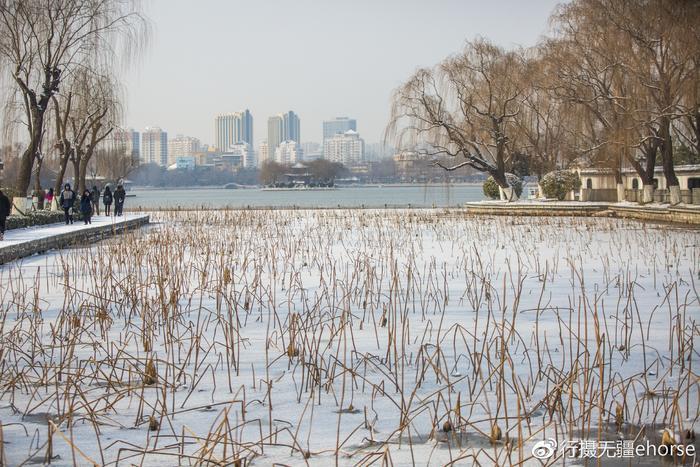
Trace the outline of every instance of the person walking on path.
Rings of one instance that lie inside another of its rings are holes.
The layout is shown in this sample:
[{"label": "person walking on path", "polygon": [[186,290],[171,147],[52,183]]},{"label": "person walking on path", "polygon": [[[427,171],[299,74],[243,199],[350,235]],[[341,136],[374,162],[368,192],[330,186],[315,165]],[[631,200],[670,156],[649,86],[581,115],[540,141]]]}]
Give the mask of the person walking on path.
[{"label": "person walking on path", "polygon": [[123,212],[123,207],[125,200],[126,194],[124,189],[122,185],[118,185],[118,186],[114,193],[115,211],[115,216],[121,216]]},{"label": "person walking on path", "polygon": [[49,188],[48,192],[45,196],[44,201],[44,208],[48,210],[51,210],[53,201],[54,199],[54,190],[53,188]]},{"label": "person walking on path", "polygon": [[60,204],[64,212],[65,222],[66,225],[73,224],[72,210],[75,202],[76,196],[75,192],[71,188],[70,184],[65,184],[64,189],[60,196]]},{"label": "person walking on path", "polygon": [[111,211],[111,207],[113,199],[113,196],[109,186],[106,186],[103,195],[103,202],[105,206],[105,215],[107,216],[111,216],[112,212]]},{"label": "person walking on path", "polygon": [[80,208],[83,219],[85,225],[91,224],[92,208],[92,193],[86,189],[83,194],[80,200]]},{"label": "person walking on path", "polygon": [[6,218],[10,215],[11,209],[11,203],[8,197],[0,190],[0,241],[4,241],[4,235],[6,228]]},{"label": "person walking on path", "polygon": [[100,192],[97,187],[98,186],[93,186],[92,190],[90,194],[91,201],[94,214],[99,216],[100,214],[99,204],[100,198]]}]

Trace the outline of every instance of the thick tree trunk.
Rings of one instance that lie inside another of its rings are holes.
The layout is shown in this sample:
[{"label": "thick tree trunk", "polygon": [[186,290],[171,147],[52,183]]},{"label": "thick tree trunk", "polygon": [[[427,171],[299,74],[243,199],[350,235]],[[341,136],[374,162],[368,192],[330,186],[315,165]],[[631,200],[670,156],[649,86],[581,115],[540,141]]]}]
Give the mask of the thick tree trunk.
[{"label": "thick tree trunk", "polygon": [[669,187],[670,197],[670,204],[673,206],[677,205],[681,203],[681,195],[680,186],[678,185],[673,185]]},{"label": "thick tree trunk", "polygon": [[624,202],[625,200],[625,191],[624,186],[621,182],[616,184],[617,196],[617,202]]},{"label": "thick tree trunk", "polygon": [[509,202],[516,201],[518,200],[518,196],[515,190],[512,186],[509,186],[505,188],[499,187],[499,191],[501,199]]},{"label": "thick tree trunk", "polygon": [[663,168],[666,184],[670,192],[670,204],[675,205],[680,203],[680,189],[679,182],[674,169],[673,154],[672,139],[670,127],[670,118],[664,117],[661,122],[660,135],[662,140],[661,147],[661,151]]},{"label": "thick tree trunk", "polygon": [[34,175],[35,179],[34,190],[32,197],[36,209],[43,209],[44,205],[43,201],[44,197],[43,189],[41,185],[41,169],[44,161],[40,158],[36,158],[35,165]]},{"label": "thick tree trunk", "polygon": [[697,109],[692,115],[688,117],[689,123],[694,135],[695,144],[695,148],[696,154],[700,155],[700,109]]},{"label": "thick tree trunk", "polygon": [[35,168],[34,175],[35,176],[34,191],[38,194],[39,192],[43,190],[41,184],[41,170],[43,163],[43,161],[39,160],[37,160],[35,164]]},{"label": "thick tree trunk", "polygon": [[628,161],[634,168],[641,180],[642,186],[642,198],[639,200],[640,204],[646,204],[653,201],[654,183],[654,174],[657,155],[659,143],[655,141],[642,145],[642,152],[644,155],[644,165],[632,157],[628,157]]},{"label": "thick tree trunk", "polygon": [[29,136],[30,140],[27,148],[22,155],[20,161],[19,173],[15,182],[14,188],[25,196],[29,188],[33,169],[37,151],[40,146],[43,133],[43,129],[45,106],[46,102],[42,101],[43,107],[37,106],[32,108],[30,113],[31,123],[30,132]]},{"label": "thick tree trunk", "polygon": [[514,188],[509,185],[507,178],[503,170],[497,170],[490,172],[490,174],[499,187],[499,195],[501,200],[506,201],[518,201],[518,196]]},{"label": "thick tree trunk", "polygon": [[617,202],[625,202],[625,191],[620,168],[614,168],[614,173],[616,182]]},{"label": "thick tree trunk", "polygon": [[25,196],[29,188],[32,172],[35,154],[35,147],[30,142],[30,146],[25,150],[20,159],[20,164],[17,179],[15,180],[14,187],[17,191]]},{"label": "thick tree trunk", "polygon": [[69,159],[67,155],[61,155],[60,158],[59,170],[58,171],[56,181],[54,185],[54,193],[60,193],[62,188],[63,182]]},{"label": "thick tree trunk", "polygon": [[88,161],[83,159],[81,159],[79,170],[78,179],[77,186],[78,184],[78,193],[82,194],[85,190],[86,186],[86,176]]},{"label": "thick tree trunk", "polygon": [[79,158],[76,156],[77,157],[72,160],[73,166],[73,179],[72,188],[77,192],[79,180],[79,166],[80,168]]},{"label": "thick tree trunk", "polygon": [[81,193],[85,190],[86,186],[86,176],[88,165],[94,154],[95,143],[96,137],[96,132],[93,132],[92,139],[90,144],[82,155],[80,159],[79,186],[83,188],[81,188]]},{"label": "thick tree trunk", "polygon": [[26,211],[26,196],[21,197],[13,197],[12,202],[11,215],[23,215]]}]

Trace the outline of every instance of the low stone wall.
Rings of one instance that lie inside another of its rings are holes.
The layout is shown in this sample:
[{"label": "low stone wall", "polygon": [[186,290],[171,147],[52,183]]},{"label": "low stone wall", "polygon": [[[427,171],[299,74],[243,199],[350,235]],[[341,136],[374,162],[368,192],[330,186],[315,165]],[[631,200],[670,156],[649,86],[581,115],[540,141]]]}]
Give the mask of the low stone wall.
[{"label": "low stone wall", "polygon": [[466,203],[467,211],[472,214],[501,215],[528,216],[590,216],[608,209],[608,203],[603,203],[594,204],[586,203],[587,204],[573,202],[567,203],[563,202],[539,203],[521,202],[523,203],[489,202],[484,203]]},{"label": "low stone wall", "polygon": [[611,205],[609,209],[615,216],[653,222],[663,222],[696,225],[700,225],[700,209],[696,208],[680,207],[655,207],[649,206],[645,207],[625,206],[621,206]]},{"label": "low stone wall", "polygon": [[700,208],[692,206],[645,206],[623,205],[612,203],[602,203],[550,202],[522,202],[516,203],[494,202],[483,202],[479,203],[466,203],[467,213],[481,215],[541,216],[563,216],[567,217],[598,216],[606,215],[623,218],[635,219],[643,221],[685,224],[700,226]]},{"label": "low stone wall", "polygon": [[150,222],[150,216],[142,216],[137,218],[131,219],[118,223],[85,228],[73,231],[6,246],[0,248],[0,264],[2,264],[35,254],[76,245],[86,245],[123,232],[136,229]]}]

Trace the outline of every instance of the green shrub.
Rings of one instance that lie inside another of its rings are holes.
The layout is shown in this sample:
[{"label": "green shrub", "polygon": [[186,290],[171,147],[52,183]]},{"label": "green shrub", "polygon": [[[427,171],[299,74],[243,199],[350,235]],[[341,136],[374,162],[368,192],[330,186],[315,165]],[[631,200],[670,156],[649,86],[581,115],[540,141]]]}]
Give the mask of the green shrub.
[{"label": "green shrub", "polygon": [[486,197],[492,199],[500,199],[499,189],[498,185],[493,178],[494,177],[489,176],[483,184],[483,192]]},{"label": "green shrub", "polygon": [[[500,199],[500,192],[498,184],[495,181],[491,175],[486,180],[483,185],[483,191],[485,196],[491,199]],[[515,175],[511,173],[506,173],[506,178],[510,186],[514,188],[516,194],[519,198],[521,196],[523,187],[521,179]]]},{"label": "green shrub", "polygon": [[580,189],[581,185],[581,181],[577,173],[565,170],[560,170],[547,173],[541,180],[540,184],[543,194],[548,198],[555,198],[561,201],[565,199],[567,194],[571,191]]},{"label": "green shrub", "polygon": [[64,214],[60,211],[36,211],[28,213],[26,216],[18,215],[12,215],[7,218],[7,230],[43,225],[47,225],[64,221]]}]

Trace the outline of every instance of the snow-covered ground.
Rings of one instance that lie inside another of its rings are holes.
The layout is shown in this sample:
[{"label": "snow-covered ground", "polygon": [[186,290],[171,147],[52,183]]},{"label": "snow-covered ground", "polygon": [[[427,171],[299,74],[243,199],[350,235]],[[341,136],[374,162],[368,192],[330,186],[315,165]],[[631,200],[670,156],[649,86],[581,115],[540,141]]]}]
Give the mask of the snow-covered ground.
[{"label": "snow-covered ground", "polygon": [[700,231],[611,219],[474,217],[457,210],[308,210],[304,211],[237,211],[152,214],[153,227],[87,247],[37,256],[0,267],[0,411],[2,454],[7,465],[52,458],[52,464],[187,465],[200,463],[311,464],[472,465],[476,457],[482,465],[560,463],[556,456],[543,462],[532,457],[532,446],[542,439],[614,439],[619,428],[630,440],[643,425],[652,441],[664,427],[679,434],[698,425],[698,351]]},{"label": "snow-covered ground", "polygon": [[135,213],[128,213],[118,217],[110,216],[93,216],[91,220],[91,224],[85,225],[82,220],[76,220],[73,224],[67,225],[63,223],[54,224],[9,230],[5,233],[4,240],[0,242],[0,248],[8,246],[13,246],[21,243],[40,239],[71,232],[103,226],[118,224],[143,216],[141,214]]}]

